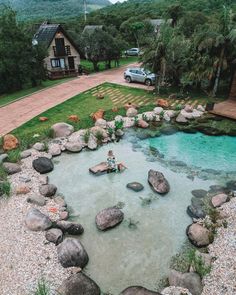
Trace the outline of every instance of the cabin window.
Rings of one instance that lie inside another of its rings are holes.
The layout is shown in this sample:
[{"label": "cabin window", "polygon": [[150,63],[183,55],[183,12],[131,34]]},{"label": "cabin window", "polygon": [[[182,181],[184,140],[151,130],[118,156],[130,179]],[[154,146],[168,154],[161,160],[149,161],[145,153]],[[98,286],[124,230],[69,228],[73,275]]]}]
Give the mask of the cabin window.
[{"label": "cabin window", "polygon": [[71,54],[71,49],[69,45],[66,45],[65,48],[67,57],[68,56],[72,55]]},{"label": "cabin window", "polygon": [[63,58],[58,59],[60,58],[56,59],[51,59],[51,64],[52,68],[63,68],[64,70],[65,66],[65,59]]}]

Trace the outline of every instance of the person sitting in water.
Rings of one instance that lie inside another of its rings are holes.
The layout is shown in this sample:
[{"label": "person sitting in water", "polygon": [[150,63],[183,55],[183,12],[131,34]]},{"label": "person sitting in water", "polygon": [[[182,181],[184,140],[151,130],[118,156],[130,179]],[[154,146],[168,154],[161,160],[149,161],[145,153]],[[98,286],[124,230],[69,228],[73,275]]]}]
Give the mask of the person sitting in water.
[{"label": "person sitting in water", "polygon": [[122,171],[127,168],[121,163],[117,163],[117,162],[112,150],[109,150],[107,160],[107,164],[108,168],[107,173],[109,173],[117,171],[121,172]]}]

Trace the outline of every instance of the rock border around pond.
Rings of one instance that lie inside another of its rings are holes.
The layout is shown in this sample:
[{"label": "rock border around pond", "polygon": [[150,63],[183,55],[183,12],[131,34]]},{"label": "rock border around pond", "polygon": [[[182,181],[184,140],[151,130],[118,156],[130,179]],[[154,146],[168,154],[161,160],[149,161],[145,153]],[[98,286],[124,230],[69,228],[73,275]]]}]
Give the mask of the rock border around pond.
[{"label": "rock border around pond", "polygon": [[[22,152],[22,164],[19,166],[13,166],[6,163],[6,169],[13,184],[15,183],[19,186],[20,180],[27,179],[27,174],[32,168],[25,167],[25,163],[33,163],[34,169],[32,173],[38,173],[38,186],[28,190],[23,190],[21,184],[21,192],[26,192],[22,201],[24,202],[28,201],[31,207],[26,218],[26,224],[30,230],[42,231],[46,230],[45,235],[46,239],[57,246],[57,250],[63,248],[63,245],[71,241],[71,244],[78,243],[73,238],[65,238],[65,234],[83,234],[83,228],[81,225],[68,222],[63,225],[64,221],[60,221],[63,212],[67,212],[66,205],[62,198],[56,193],[56,189],[53,185],[48,183],[48,179],[39,173],[43,174],[52,171],[54,168],[52,157],[59,156],[63,151],[74,152],[80,152],[85,148],[96,150],[99,144],[106,144],[119,138],[124,135],[122,130],[117,130],[111,137],[107,128],[115,128],[115,122],[122,121],[123,127],[126,128],[137,126],[144,128],[148,127],[142,121],[149,122],[163,120],[169,122],[179,114],[171,110],[164,110],[160,108],[155,108],[153,112],[146,112],[142,114],[138,114],[132,110],[128,110],[128,117],[117,116],[114,121],[110,122],[100,119],[91,130],[88,136],[88,142],[85,138],[86,130],[82,130],[74,132],[73,126],[65,123],[58,123],[51,127],[55,138],[49,144],[49,153],[45,152],[42,144],[38,143],[33,149]],[[63,255],[59,253],[60,260],[63,266],[70,267],[76,266],[83,268],[88,261],[88,256],[83,246],[76,244],[70,252],[71,247],[65,247],[66,251],[63,250]],[[184,124],[193,119],[202,116],[205,110],[192,110],[185,108],[180,114],[184,119],[182,123]],[[226,198],[213,196],[212,204],[220,210],[225,201],[229,201],[229,196]],[[199,219],[188,227],[204,228],[204,220]],[[36,209],[41,203],[36,199],[38,193],[44,202],[41,202],[42,209]],[[191,233],[191,241],[197,244],[198,247],[203,245],[193,239],[194,235]],[[158,294],[158,293],[144,289],[152,293],[139,293],[142,294]],[[114,224],[119,224],[123,219],[123,214],[119,221]],[[169,190],[167,181],[165,192]],[[203,243],[208,245],[212,241],[209,237],[209,243]],[[101,292],[96,289],[97,295]],[[14,187],[14,191],[17,191],[17,187]],[[164,116],[162,118],[162,112],[164,112]],[[35,198],[31,195],[35,193]],[[185,286],[176,286],[180,288]],[[178,118],[178,122],[182,118]],[[81,259],[80,255],[84,256]],[[67,261],[65,263],[64,257]]]}]

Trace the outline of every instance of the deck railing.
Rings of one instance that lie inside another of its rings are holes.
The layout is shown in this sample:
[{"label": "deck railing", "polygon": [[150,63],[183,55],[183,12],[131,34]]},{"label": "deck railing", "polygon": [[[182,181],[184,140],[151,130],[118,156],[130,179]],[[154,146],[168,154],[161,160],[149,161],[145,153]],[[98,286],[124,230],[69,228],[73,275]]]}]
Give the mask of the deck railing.
[{"label": "deck railing", "polygon": [[47,71],[48,77],[48,78],[52,80],[59,79],[66,77],[76,77],[78,73],[77,72],[75,69],[60,69],[56,70],[49,70]]}]

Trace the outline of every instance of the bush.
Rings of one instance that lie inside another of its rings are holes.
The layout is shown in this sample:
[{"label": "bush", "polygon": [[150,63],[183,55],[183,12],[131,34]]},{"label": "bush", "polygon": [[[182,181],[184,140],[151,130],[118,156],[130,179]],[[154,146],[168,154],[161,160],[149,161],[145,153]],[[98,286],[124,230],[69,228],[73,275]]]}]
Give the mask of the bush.
[{"label": "bush", "polygon": [[98,131],[95,133],[95,136],[99,144],[102,143],[103,138],[104,140],[103,133],[99,131]]},{"label": "bush", "polygon": [[122,120],[120,121],[115,121],[115,131],[120,130],[118,129],[123,129],[124,123]]},{"label": "bush", "polygon": [[88,143],[90,136],[91,132],[88,128],[88,131],[87,129],[84,135],[84,140],[86,144]]},{"label": "bush", "polygon": [[193,266],[195,270],[200,276],[202,278],[210,272],[211,268],[210,266],[206,266],[201,256],[197,255],[195,250],[193,249],[191,250],[190,250],[188,254],[189,264]]},{"label": "bush", "polygon": [[7,174],[4,169],[2,165],[0,163],[0,181],[6,181],[7,179]]}]

